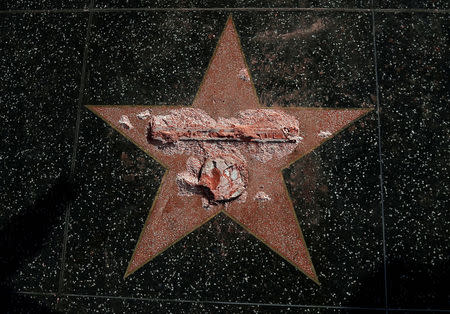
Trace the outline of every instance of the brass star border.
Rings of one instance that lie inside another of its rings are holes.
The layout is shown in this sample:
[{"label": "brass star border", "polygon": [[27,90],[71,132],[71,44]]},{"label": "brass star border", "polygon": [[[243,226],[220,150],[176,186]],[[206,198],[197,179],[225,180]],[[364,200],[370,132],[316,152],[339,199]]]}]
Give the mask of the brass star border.
[{"label": "brass star border", "polygon": [[[230,14],[193,103],[191,107],[163,106],[85,106],[125,137],[165,167],[166,170],[124,276],[127,277],[173,245],[220,213],[225,214],[315,282],[320,284],[306,245],[292,202],[282,175],[282,170],[315,149],[372,110],[372,108],[339,109],[292,107],[261,107],[242,49],[237,31]],[[148,142],[148,120],[141,115],[146,112],[145,116],[167,114],[181,108],[194,108],[202,110],[215,119],[222,117],[234,117],[236,113],[248,110],[259,110],[270,109],[296,118],[299,122],[302,138],[290,154],[263,162],[256,161],[251,153],[247,154],[249,174],[247,199],[240,202],[234,200],[227,204],[220,204],[208,210],[203,209],[201,197],[197,195],[187,197],[179,195],[176,183],[177,175],[184,170],[189,156],[183,153],[169,154]],[[263,189],[269,193],[271,201],[262,201],[254,196]]]}]

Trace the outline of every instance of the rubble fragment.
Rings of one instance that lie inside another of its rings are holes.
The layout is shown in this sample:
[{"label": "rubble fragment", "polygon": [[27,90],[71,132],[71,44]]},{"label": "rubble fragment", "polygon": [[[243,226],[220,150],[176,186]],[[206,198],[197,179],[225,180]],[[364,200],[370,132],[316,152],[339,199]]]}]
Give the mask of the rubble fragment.
[{"label": "rubble fragment", "polygon": [[254,198],[255,200],[262,201],[269,201],[271,200],[270,196],[265,193],[266,192],[260,191],[258,192],[257,192]]},{"label": "rubble fragment", "polygon": [[149,111],[148,109],[144,111],[139,113],[138,115],[137,113],[137,117],[141,120],[146,120],[149,116],[150,118],[151,114],[150,109]]},{"label": "rubble fragment", "polygon": [[172,110],[167,114],[150,116],[147,132],[147,141],[156,146],[165,153],[170,155],[177,154],[186,154],[199,157],[211,156],[219,152],[234,155],[240,152],[250,153],[253,158],[263,163],[275,158],[280,158],[292,152],[302,139],[298,120],[280,110],[266,109],[252,109],[239,112],[235,117],[227,118],[220,117],[216,120],[212,118],[203,110],[194,108],[181,108]]},{"label": "rubble fragment", "polygon": [[209,204],[207,207],[204,203],[203,208],[209,208],[209,206],[219,201],[229,201],[237,198],[244,193],[247,186],[248,174],[245,161],[235,156],[225,155],[220,155],[214,157],[205,159],[204,162],[193,156],[189,157],[186,163],[186,171],[177,174],[176,180],[179,191],[179,195],[191,196],[196,194],[202,196]]},{"label": "rubble fragment", "polygon": [[191,174],[186,171],[183,172],[179,173],[178,172],[176,179],[179,191],[179,195],[190,196],[191,196],[195,194],[200,194],[201,191],[198,188],[198,178],[195,176]]},{"label": "rubble fragment", "polygon": [[186,164],[186,168],[188,173],[191,175],[198,177],[203,163],[200,159],[193,156],[190,156],[187,161]]},{"label": "rubble fragment", "polygon": [[240,112],[240,118],[232,120],[222,119],[218,123],[201,110],[196,110],[198,115],[199,120],[206,120],[207,123],[203,124],[191,119],[191,123],[179,123],[172,115],[158,116],[153,116],[150,121],[149,128],[149,138],[153,140],[169,143],[180,141],[232,141],[255,142],[295,142],[302,139],[299,135],[299,129],[297,120],[292,121],[286,119],[286,115],[270,109],[263,109],[259,110],[249,110]]},{"label": "rubble fragment", "polygon": [[129,119],[128,116],[124,115],[123,114],[119,120],[119,123],[123,128],[128,129],[132,129],[134,128]]},{"label": "rubble fragment", "polygon": [[330,137],[332,134],[331,132],[327,131],[320,131],[318,134],[319,137],[326,138]]},{"label": "rubble fragment", "polygon": [[225,201],[237,198],[239,196],[243,193],[247,185],[247,177],[244,163],[243,162],[231,156],[219,156],[219,157],[207,159],[202,167],[198,184],[207,189],[207,196],[215,201]]},{"label": "rubble fragment", "polygon": [[248,70],[245,68],[244,68],[240,70],[238,74],[238,78],[239,78],[245,81],[250,81],[250,77],[248,73]]}]

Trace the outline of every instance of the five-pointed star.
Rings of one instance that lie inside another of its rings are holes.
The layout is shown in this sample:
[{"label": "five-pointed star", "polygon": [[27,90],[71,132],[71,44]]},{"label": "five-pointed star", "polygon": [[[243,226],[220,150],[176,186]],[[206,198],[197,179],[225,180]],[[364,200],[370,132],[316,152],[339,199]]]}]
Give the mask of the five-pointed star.
[{"label": "five-pointed star", "polygon": [[[96,114],[151,156],[160,162],[167,169],[125,274],[125,278],[175,243],[220,213],[224,213],[318,284],[318,279],[311,260],[290,198],[283,179],[281,171],[297,159],[313,150],[352,122],[366,114],[370,109],[353,109],[295,108],[271,108],[289,114],[299,121],[300,133],[303,138],[296,146],[294,150],[281,158],[275,158],[265,162],[258,161],[250,155],[246,155],[249,174],[246,199],[240,202],[232,201],[225,205],[214,206],[206,210],[199,195],[187,196],[179,195],[176,180],[177,174],[185,171],[188,154],[168,154],[149,142],[146,137],[148,121],[137,116],[147,109],[154,115],[168,114],[175,106],[87,106]],[[241,110],[262,108],[250,77],[245,77],[248,70],[235,27],[230,16],[219,40],[216,49],[192,106],[203,110],[215,119],[222,117],[234,117]],[[252,196],[262,190],[269,194],[271,201],[263,202]],[[128,117],[131,127],[124,126],[123,116]]]}]

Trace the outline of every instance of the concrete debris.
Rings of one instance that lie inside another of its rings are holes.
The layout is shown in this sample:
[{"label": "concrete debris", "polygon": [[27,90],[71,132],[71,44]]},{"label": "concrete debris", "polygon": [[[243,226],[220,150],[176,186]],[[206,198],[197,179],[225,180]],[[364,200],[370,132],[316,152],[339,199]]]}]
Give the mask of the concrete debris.
[{"label": "concrete debris", "polygon": [[246,81],[250,81],[250,77],[247,69],[245,68],[244,68],[240,70],[238,74],[238,78],[240,78],[242,80]]},{"label": "concrete debris", "polygon": [[269,201],[271,200],[270,196],[265,193],[266,192],[260,191],[258,192],[257,192],[254,198],[255,200],[262,201]]},{"label": "concrete debris", "polygon": [[207,207],[219,201],[229,201],[238,198],[245,190],[247,186],[248,174],[245,161],[237,157],[229,155],[223,155],[205,159],[203,162],[198,158],[192,156],[187,159],[186,166],[186,171],[177,174],[176,180],[179,191],[179,195],[189,196],[196,195],[201,195],[210,203]]},{"label": "concrete debris", "polygon": [[137,113],[137,117],[141,120],[145,120],[151,116],[151,114],[150,109],[149,111],[148,109],[144,111],[138,114]]},{"label": "concrete debris", "polygon": [[[218,122],[208,116],[204,111],[198,109],[184,110],[181,109],[177,110],[172,110],[170,115],[161,115],[152,117],[149,124],[149,139],[169,143],[180,141],[232,141],[255,142],[295,142],[300,140],[298,121],[279,111],[267,109],[249,110],[243,111],[239,113],[239,118],[235,119],[219,119]],[[177,111],[185,111],[186,116],[180,116]]]},{"label": "concrete debris", "polygon": [[123,114],[119,120],[119,124],[125,129],[132,129],[134,128],[129,119],[128,116],[124,115]]},{"label": "concrete debris", "polygon": [[299,124],[296,119],[280,110],[266,109],[254,109],[241,111],[234,118],[218,118],[217,121],[211,118],[204,110],[193,108],[172,109],[169,114],[153,116],[150,118],[147,137],[149,142],[156,145],[167,154],[178,154],[201,155],[220,151],[224,153],[232,151],[251,153],[254,158],[261,162],[265,162],[274,158],[280,158],[292,152],[302,138],[299,133]]},{"label": "concrete debris", "polygon": [[236,198],[242,194],[246,188],[247,184],[247,177],[244,163],[240,160],[231,156],[222,156],[206,160],[202,167],[198,184],[207,189],[207,196],[214,201],[227,201]]},{"label": "concrete debris", "polygon": [[318,134],[319,137],[323,138],[327,138],[331,136],[332,134],[331,132],[327,131],[320,131]]}]

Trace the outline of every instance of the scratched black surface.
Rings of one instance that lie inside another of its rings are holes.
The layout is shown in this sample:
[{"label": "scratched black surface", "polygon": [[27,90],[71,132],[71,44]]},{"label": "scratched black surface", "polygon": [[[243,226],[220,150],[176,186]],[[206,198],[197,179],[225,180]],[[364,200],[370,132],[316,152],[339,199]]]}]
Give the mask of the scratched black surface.
[{"label": "scratched black surface", "polygon": [[374,7],[376,8],[389,9],[393,8],[400,9],[449,9],[449,2],[445,0],[399,0],[395,1],[383,0],[374,0]]},{"label": "scratched black surface", "polygon": [[90,0],[66,0],[62,1],[54,0],[43,0],[39,1],[27,0],[4,0],[0,6],[1,10],[46,10],[79,9],[85,9],[89,7]]},{"label": "scratched black surface", "polygon": [[448,86],[448,72],[449,66],[448,53],[449,15],[416,14],[412,16],[403,14],[394,15],[376,14],[379,24],[377,41],[379,48],[380,85],[382,110],[383,149],[385,158],[385,176],[386,198],[385,206],[388,261],[388,274],[391,304],[398,306],[405,304],[413,304],[417,307],[450,308],[450,291],[446,287],[450,277],[449,265],[450,225],[448,180],[449,175],[448,126],[449,121],[448,104],[450,93]]},{"label": "scratched black surface", "polygon": [[60,255],[63,241],[64,211],[73,193],[69,179],[76,118],[76,111],[82,61],[82,52],[85,39],[84,34],[87,24],[87,15],[19,14],[21,15],[2,15],[1,26],[2,54],[0,58],[0,66],[2,74],[0,81],[2,92],[0,96],[2,127],[0,158],[0,196],[1,210],[0,219],[1,283],[2,295],[8,295],[14,291],[49,292],[58,290],[57,282],[60,267]]},{"label": "scratched black surface", "polygon": [[[389,308],[414,309],[449,309],[448,278],[448,167],[446,102],[450,96],[444,81],[448,74],[448,13],[388,12],[375,14],[378,70],[375,66],[371,12],[357,10],[370,7],[370,1],[346,1],[210,2],[194,2],[98,1],[92,5],[98,8],[125,7],[293,7],[354,8],[355,12],[324,10],[300,11],[240,11],[232,12],[258,94],[266,105],[325,107],[375,107],[377,102],[376,69],[379,75],[382,155],[384,159],[384,177],[379,177],[378,119],[375,110],[283,172],[321,285],[317,285],[225,216],[217,216],[126,279],[122,277],[165,170],[85,108],[80,108],[79,133],[74,134],[88,14],[26,12],[31,9],[85,9],[88,1],[7,2],[1,8],[26,10],[21,13],[2,13],[2,83],[1,216],[2,242],[11,254],[2,254],[5,282],[0,289],[9,297],[8,307],[15,312],[239,312],[377,313]],[[142,11],[94,12],[87,58],[82,104],[164,104],[189,105],[195,95],[229,11]],[[445,9],[449,6],[443,1],[390,3],[374,0],[376,8]],[[388,302],[385,304],[382,209],[385,214]],[[66,255],[62,257],[64,238],[64,212],[70,206]],[[74,173],[70,172],[75,134],[78,138]],[[380,183],[384,183],[384,204],[380,197]]]},{"label": "scratched black surface", "polygon": [[168,1],[164,0],[128,0],[124,1],[114,0],[96,0],[96,7],[103,8],[147,8],[151,7],[164,8],[257,8],[261,7],[272,8],[366,8],[370,7],[370,0],[245,0],[241,1],[233,0],[180,0],[182,1],[172,0]]}]

